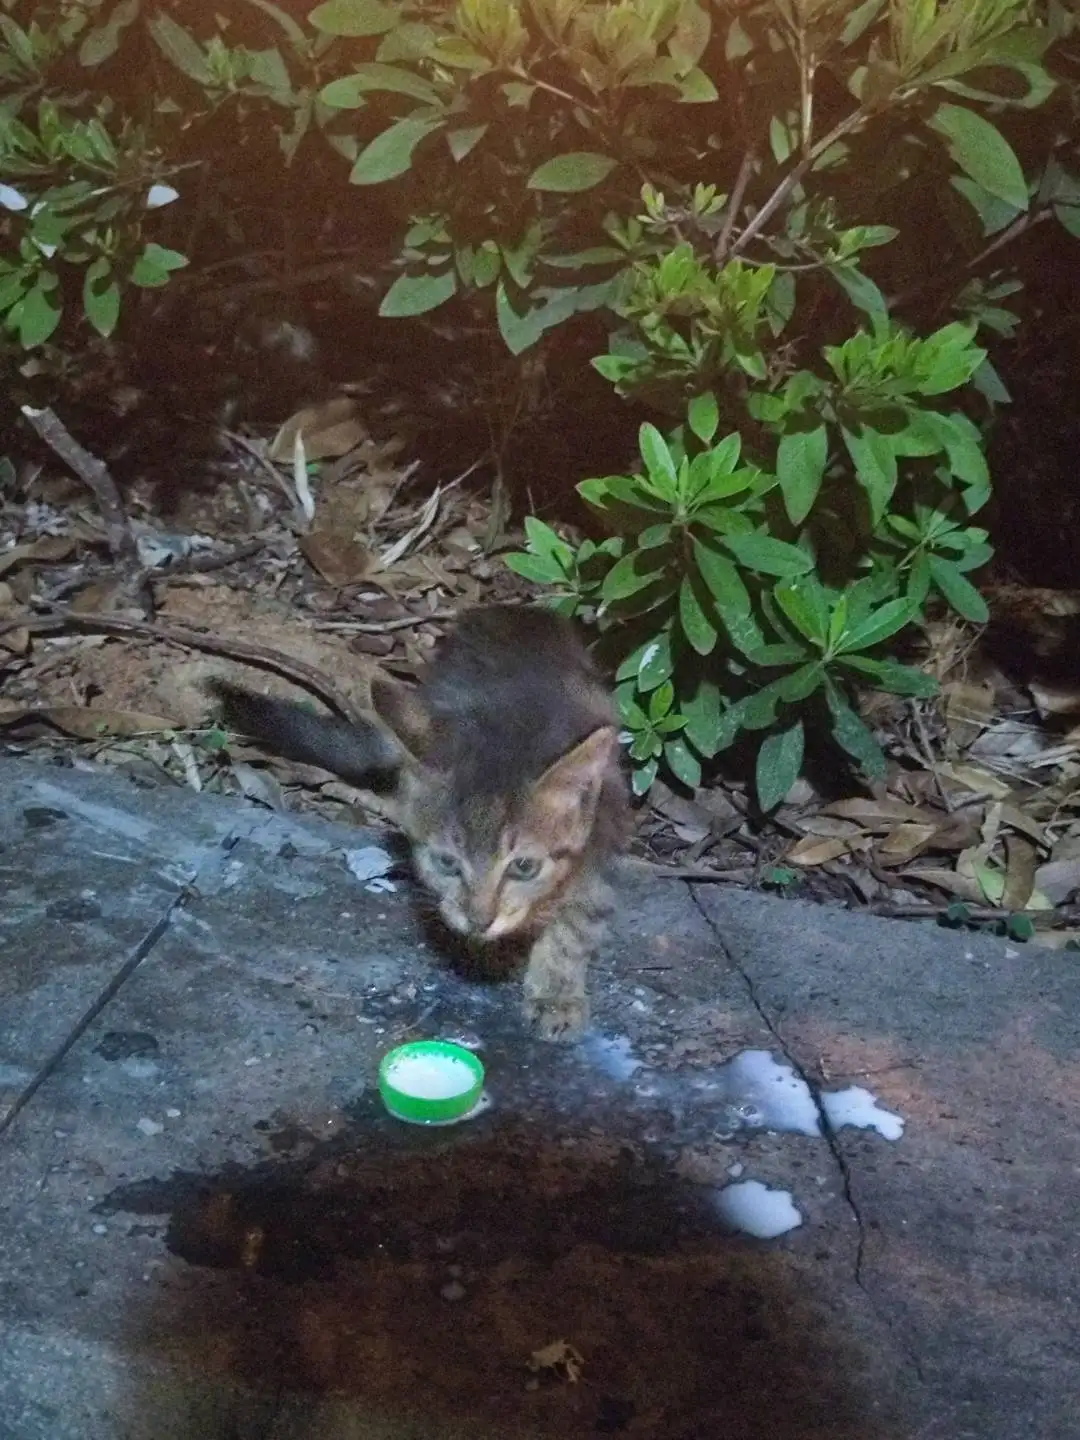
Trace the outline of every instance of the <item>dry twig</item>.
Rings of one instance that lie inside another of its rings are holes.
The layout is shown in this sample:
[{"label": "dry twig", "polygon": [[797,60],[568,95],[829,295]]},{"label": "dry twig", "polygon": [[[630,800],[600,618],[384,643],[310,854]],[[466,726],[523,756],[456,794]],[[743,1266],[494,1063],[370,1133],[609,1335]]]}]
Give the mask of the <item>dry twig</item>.
[{"label": "dry twig", "polygon": [[51,408],[37,409],[23,405],[22,413],[35,432],[93,493],[98,503],[110,551],[129,580],[140,575],[142,570],[135,541],[115,482],[105,464],[76,441]]},{"label": "dry twig", "polygon": [[154,622],[132,620],[110,615],[75,612],[65,609],[42,616],[0,624],[0,635],[21,626],[32,633],[47,633],[72,629],[113,635],[155,639],[187,648],[238,660],[273,672],[307,689],[352,723],[362,723],[363,717],[353,704],[320,671],[279,651],[184,627],[163,626]]}]

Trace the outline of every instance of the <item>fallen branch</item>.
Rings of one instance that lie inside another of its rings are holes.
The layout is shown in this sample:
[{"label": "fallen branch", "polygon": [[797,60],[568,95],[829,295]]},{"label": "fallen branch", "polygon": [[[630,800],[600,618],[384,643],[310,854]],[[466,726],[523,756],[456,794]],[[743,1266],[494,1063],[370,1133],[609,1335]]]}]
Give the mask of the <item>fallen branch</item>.
[{"label": "fallen branch", "polygon": [[51,408],[37,409],[25,405],[21,407],[23,415],[39,437],[93,493],[97,501],[110,551],[134,592],[141,588],[143,571],[134,537],[115,482],[104,463],[85,449],[70,433]]},{"label": "fallen branch", "polygon": [[133,620],[105,614],[79,613],[64,609],[42,616],[0,623],[0,635],[21,627],[34,634],[49,633],[70,629],[113,635],[155,639],[182,647],[241,661],[273,672],[308,690],[352,723],[363,723],[364,715],[319,671],[279,651],[184,627],[163,626],[154,622]]}]

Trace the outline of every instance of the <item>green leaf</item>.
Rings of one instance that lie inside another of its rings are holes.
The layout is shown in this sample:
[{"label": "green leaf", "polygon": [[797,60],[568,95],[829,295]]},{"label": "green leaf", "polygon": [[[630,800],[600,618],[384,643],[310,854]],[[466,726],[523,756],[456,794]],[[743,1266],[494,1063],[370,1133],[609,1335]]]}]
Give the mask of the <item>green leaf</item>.
[{"label": "green leaf", "polygon": [[723,544],[733,553],[740,563],[751,569],[774,576],[789,577],[805,574],[813,569],[814,559],[803,549],[762,534],[724,535]]},{"label": "green leaf", "polygon": [[776,682],[780,698],[787,703],[797,703],[807,698],[822,686],[825,676],[824,666],[822,660],[814,660],[803,664]]},{"label": "green leaf", "polygon": [[640,532],[637,538],[638,548],[644,550],[658,548],[670,544],[673,533],[673,526],[669,523],[664,522],[651,526]]},{"label": "green leaf", "polygon": [[839,745],[858,762],[869,778],[882,778],[886,771],[885,756],[871,732],[846,701],[836,685],[827,679],[825,687],[826,698],[833,720],[833,735]]},{"label": "green leaf", "polygon": [[806,648],[798,643],[777,642],[764,645],[746,653],[746,657],[753,664],[761,668],[772,668],[791,665],[803,665],[807,658]]},{"label": "green leaf", "polygon": [[61,310],[53,305],[52,301],[38,280],[38,284],[13,306],[8,313],[8,322],[18,324],[20,344],[26,349],[32,349],[43,343],[53,334],[61,319]]},{"label": "green leaf", "polygon": [[409,170],[414,152],[419,143],[444,123],[442,119],[410,117],[398,121],[373,139],[359,154],[350,174],[350,182],[359,185],[379,184],[405,173]]},{"label": "green leaf", "polygon": [[[636,551],[618,560],[605,577],[601,589],[602,600],[608,602],[625,599],[646,589],[664,574],[648,556]],[[646,569],[646,563],[655,567]]]},{"label": "green leaf", "polygon": [[500,278],[496,293],[496,316],[500,332],[507,347],[513,355],[518,355],[538,342],[544,332],[543,312],[541,307],[532,307],[523,312],[517,311],[512,304],[504,281]]},{"label": "green leaf", "polygon": [[467,156],[483,138],[489,127],[488,122],[475,125],[449,130],[446,137],[448,146],[455,161],[459,162]]},{"label": "green leaf", "polygon": [[166,13],[158,11],[146,24],[152,37],[165,56],[176,68],[201,85],[211,85],[212,73],[203,49],[189,32]]},{"label": "green leaf", "polygon": [[774,588],[773,595],[783,613],[805,638],[821,648],[825,646],[829,631],[829,606],[823,587],[814,575],[809,574],[801,578],[779,582]]},{"label": "green leaf", "polygon": [[673,671],[673,662],[669,635],[665,632],[657,636],[642,647],[633,672],[636,677],[638,688],[642,693],[648,693],[671,678]]},{"label": "green leaf", "polygon": [[187,257],[178,252],[161,246],[154,242],[148,242],[132,268],[129,278],[133,284],[146,288],[157,288],[166,284],[170,273],[174,270],[184,268],[188,263]]},{"label": "green leaf", "polygon": [[683,736],[677,736],[664,744],[664,760],[676,778],[690,789],[695,790],[700,785],[702,771],[700,762],[690,749]]},{"label": "green leaf", "polygon": [[777,475],[788,516],[794,526],[801,525],[812,509],[820,490],[828,454],[828,438],[826,426],[822,424],[810,431],[788,431],[780,440],[777,457]]},{"label": "green leaf", "polygon": [[84,310],[89,321],[102,336],[107,337],[112,334],[118,321],[120,308],[120,290],[109,262],[105,257],[98,257],[87,269],[84,276],[83,297]]},{"label": "green leaf", "polygon": [[401,61],[413,62],[427,57],[436,41],[435,31],[428,25],[421,22],[404,21],[385,33],[377,49],[375,59],[382,63],[395,63]]},{"label": "green leaf", "polygon": [[631,783],[634,794],[640,797],[647,792],[655,780],[658,772],[658,760],[652,759],[634,770],[631,779]]},{"label": "green leaf", "polygon": [[595,152],[570,152],[553,158],[536,168],[527,181],[527,188],[548,192],[573,193],[587,190],[602,182],[618,164],[615,159]]},{"label": "green leaf", "polygon": [[687,0],[680,8],[675,26],[668,40],[668,52],[683,70],[687,71],[699,65],[708,46],[712,30],[712,19],[709,9],[695,0]]},{"label": "green leaf", "polygon": [[291,97],[292,89],[288,69],[277,47],[273,47],[250,54],[250,76],[253,83],[263,86],[275,97]]},{"label": "green leaf", "polygon": [[639,432],[639,449],[646,466],[649,480],[664,500],[672,500],[676,497],[677,473],[673,458],[666,442],[657,428],[649,422],[641,424]]},{"label": "green leaf", "polygon": [[710,103],[719,99],[719,93],[714,82],[702,69],[695,67],[684,75],[677,83],[679,91],[679,103],[694,104]]},{"label": "green leaf", "polygon": [[688,408],[688,419],[692,433],[705,444],[711,443],[719,426],[719,410],[715,395],[710,391],[701,393],[692,399]]},{"label": "green leaf", "polygon": [[878,688],[891,693],[919,698],[930,698],[939,692],[938,682],[931,676],[914,668],[886,661],[879,661],[866,656],[851,655],[842,657],[841,663],[865,676]]},{"label": "green leaf", "polygon": [[924,550],[919,550],[913,561],[908,579],[907,590],[908,597],[920,606],[925,602],[931,585],[931,578],[928,553]]},{"label": "green leaf", "polygon": [[875,282],[859,268],[855,262],[829,264],[825,267],[828,273],[845,293],[856,308],[871,316],[884,315],[888,314],[888,306],[884,296]]},{"label": "green leaf", "polygon": [[522,552],[514,552],[504,556],[504,562],[513,572],[534,583],[549,585],[566,583],[566,575],[558,563],[553,557]]},{"label": "green leaf", "polygon": [[320,101],[329,108],[342,109],[356,108],[364,103],[363,96],[373,91],[403,94],[429,105],[440,105],[441,99],[439,91],[425,79],[411,71],[386,64],[372,62],[357,66],[354,72],[331,82],[319,94]]},{"label": "green leaf", "polygon": [[942,103],[927,124],[946,139],[950,155],[960,168],[983,188],[1020,211],[1027,211],[1029,202],[1028,189],[1022,169],[1013,149],[997,129],[980,114],[966,107]]},{"label": "green leaf", "polygon": [[574,553],[571,547],[548,525],[537,517],[530,515],[525,518],[524,527],[529,546],[534,553],[555,559],[565,571],[573,565]]},{"label": "green leaf", "polygon": [[680,705],[686,719],[685,734],[699,754],[710,758],[732,741],[736,729],[727,726],[731,734],[726,734],[721,714],[719,689],[713,681],[701,678],[692,696],[681,696]]},{"label": "green leaf", "polygon": [[989,614],[987,604],[976,588],[968,581],[955,564],[936,554],[931,554],[928,559],[930,574],[934,583],[952,607],[965,619],[982,624],[988,622]]},{"label": "green leaf", "polygon": [[127,27],[137,18],[141,5],[141,0],[121,0],[105,23],[88,31],[83,39],[78,52],[79,64],[85,68],[94,68],[115,54],[118,48],[121,31]]},{"label": "green leaf", "polygon": [[392,30],[401,17],[399,9],[380,0],[326,0],[309,13],[308,20],[318,30],[329,35],[357,37],[380,35]]},{"label": "green leaf", "polygon": [[[35,48],[27,33],[8,14],[0,13],[0,32],[12,53],[26,70],[31,71],[38,70]],[[5,9],[12,8],[6,4]]]},{"label": "green leaf", "polygon": [[958,175],[950,178],[951,186],[966,199],[981,221],[984,235],[988,237],[999,233],[1015,220],[1021,212],[1014,206],[1000,199],[966,176]]},{"label": "green leaf", "polygon": [[399,318],[415,316],[431,311],[451,298],[457,291],[457,278],[453,270],[449,269],[440,273],[427,273],[416,275],[401,275],[397,277],[383,298],[378,311],[379,315],[386,318]]},{"label": "green leaf", "polygon": [[901,630],[913,620],[917,612],[917,606],[908,598],[899,598],[887,602],[860,623],[845,631],[835,649],[838,654],[870,649]]},{"label": "green leaf", "polygon": [[648,719],[654,725],[663,719],[671,710],[674,699],[674,688],[672,683],[669,679],[651,693],[648,710]]},{"label": "green leaf", "polygon": [[679,595],[679,614],[682,631],[691,646],[698,654],[709,655],[716,646],[718,631],[706,613],[690,577],[684,577],[681,583]]},{"label": "green leaf", "polygon": [[929,410],[922,415],[923,423],[928,423],[946,452],[952,473],[964,484],[984,488],[990,486],[990,474],[985,455],[983,438],[975,425],[963,414],[944,415]]},{"label": "green leaf", "polygon": [[722,615],[748,616],[751,612],[751,600],[745,585],[732,561],[718,551],[694,538],[693,548],[698,570],[708,589],[716,601]]},{"label": "green leaf", "polygon": [[897,465],[896,454],[887,437],[868,426],[863,426],[859,434],[843,426],[842,430],[844,441],[856,469],[858,481],[866,491],[870,501],[872,517],[875,523],[880,523],[894,492],[897,481]]},{"label": "green leaf", "polygon": [[759,806],[766,813],[780,804],[797,780],[802,766],[805,740],[803,721],[799,720],[787,730],[768,736],[762,744],[758,753],[756,768],[756,787]]}]

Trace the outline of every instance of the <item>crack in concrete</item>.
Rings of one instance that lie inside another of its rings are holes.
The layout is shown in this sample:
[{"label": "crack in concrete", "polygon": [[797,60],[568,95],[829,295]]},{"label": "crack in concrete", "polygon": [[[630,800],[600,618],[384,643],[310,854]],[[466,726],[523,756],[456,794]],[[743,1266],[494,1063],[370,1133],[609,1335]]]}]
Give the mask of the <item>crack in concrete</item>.
[{"label": "crack in concrete", "polygon": [[174,917],[198,891],[200,880],[212,862],[229,853],[244,836],[235,828],[207,851],[203,858],[169,900],[161,913],[83,1013],[75,1022],[55,1049],[40,1066],[0,1119],[0,1139],[10,1129],[18,1117],[87,1031],[106,1009],[125,985],[154,950],[171,927]]},{"label": "crack in concrete", "polygon": [[759,995],[753,978],[739,962],[717,924],[700,901],[696,887],[688,882],[686,887],[697,910],[711,930],[723,955],[742,980],[750,1003],[792,1070],[806,1086],[817,1112],[819,1127],[840,1176],[842,1197],[856,1225],[856,1241],[852,1272],[853,1281],[872,1309],[901,1348],[920,1383],[924,1382],[924,1373],[918,1356],[904,1337],[897,1333],[892,1319],[882,1310],[865,1276],[866,1230],[864,1219],[854,1191],[852,1171],[824,1105],[820,1090],[796,1055],[791,1051],[781,1029],[769,1012]]}]

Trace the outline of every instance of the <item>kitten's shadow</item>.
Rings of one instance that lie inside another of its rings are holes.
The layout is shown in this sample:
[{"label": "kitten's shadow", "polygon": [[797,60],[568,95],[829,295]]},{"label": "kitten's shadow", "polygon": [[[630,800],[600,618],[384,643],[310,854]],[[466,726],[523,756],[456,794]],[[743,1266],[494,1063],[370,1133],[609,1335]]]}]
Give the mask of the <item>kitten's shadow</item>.
[{"label": "kitten's shadow", "polygon": [[518,977],[524,967],[529,946],[529,941],[514,937],[486,943],[474,942],[452,930],[442,918],[433,902],[427,901],[421,896],[416,903],[418,916],[425,942],[432,952],[436,962],[474,984],[499,985]]}]

